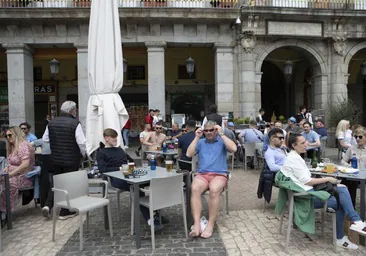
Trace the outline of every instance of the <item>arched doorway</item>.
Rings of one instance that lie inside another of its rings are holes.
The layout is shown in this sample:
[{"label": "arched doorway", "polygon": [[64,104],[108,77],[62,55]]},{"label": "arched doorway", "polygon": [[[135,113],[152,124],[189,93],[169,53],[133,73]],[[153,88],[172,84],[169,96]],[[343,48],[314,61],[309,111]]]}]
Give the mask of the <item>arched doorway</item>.
[{"label": "arched doorway", "polygon": [[197,120],[201,120],[201,111],[204,111],[204,95],[202,94],[175,94],[173,95],[172,96],[172,100],[171,109],[177,114],[185,114],[187,118]]},{"label": "arched doorway", "polygon": [[[261,74],[261,85],[257,87],[261,93],[261,106],[268,106],[273,108],[266,109],[267,116],[264,117],[269,121],[274,110],[276,116],[283,115],[287,118],[297,113],[300,105],[305,104],[308,108],[315,109],[325,108],[327,104],[328,86],[326,74],[327,70],[323,56],[315,49],[310,45],[300,40],[291,39],[276,42],[264,48],[258,55],[256,62],[255,71]],[[293,63],[291,75],[284,75],[284,66],[287,59]]]},{"label": "arched doorway", "polygon": [[348,99],[351,99],[356,106],[364,113],[360,121],[359,119],[360,124],[366,124],[366,103],[364,99],[366,98],[366,76],[362,75],[361,70],[361,66],[366,59],[366,47],[357,51],[352,57],[349,62],[348,69],[348,74],[349,74],[347,86],[348,94]]}]

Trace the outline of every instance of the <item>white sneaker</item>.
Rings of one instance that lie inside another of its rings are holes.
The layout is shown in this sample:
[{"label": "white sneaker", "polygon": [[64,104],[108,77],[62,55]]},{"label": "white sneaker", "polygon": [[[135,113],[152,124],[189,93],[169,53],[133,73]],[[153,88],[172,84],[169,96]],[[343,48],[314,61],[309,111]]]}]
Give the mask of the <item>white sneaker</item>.
[{"label": "white sneaker", "polygon": [[357,250],[358,248],[358,246],[350,241],[349,240],[347,236],[345,236],[341,239],[337,239],[337,246],[342,248],[347,249]]},{"label": "white sneaker", "polygon": [[48,206],[44,206],[41,211],[42,215],[46,218],[50,218],[51,217],[50,214],[50,210]]},{"label": "white sneaker", "polygon": [[364,235],[366,235],[366,223],[361,221],[357,221],[353,223],[350,227],[350,229]]},{"label": "white sneaker", "polygon": [[124,146],[125,150],[126,149],[130,148],[128,146]]}]

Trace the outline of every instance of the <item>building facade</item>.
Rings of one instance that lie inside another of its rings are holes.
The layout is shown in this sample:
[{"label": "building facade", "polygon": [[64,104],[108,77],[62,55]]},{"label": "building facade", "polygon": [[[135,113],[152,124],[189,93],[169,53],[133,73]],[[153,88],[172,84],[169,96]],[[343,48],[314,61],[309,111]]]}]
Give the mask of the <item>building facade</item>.
[{"label": "building facade", "polygon": [[[123,55],[128,64],[121,96],[126,105],[160,109],[162,116],[168,118],[173,113],[184,113],[196,119],[202,118],[210,104],[215,103],[220,113],[233,112],[235,117],[255,117],[260,107],[265,108],[268,121],[273,113],[287,117],[296,114],[299,106],[303,104],[312,109],[324,109],[343,98],[350,98],[365,112],[366,81],[363,66],[366,55],[366,0],[263,0],[241,1],[232,0],[220,1],[199,0],[187,1],[175,0],[167,1],[118,0],[119,5]],[[0,92],[1,122],[8,119],[10,124],[17,125],[24,121],[30,122],[39,134],[43,131],[43,120],[47,114],[57,115],[60,104],[67,99],[78,101],[80,122],[85,124],[86,107],[89,95],[87,65],[88,51],[87,47],[90,10],[90,1],[64,0],[22,1],[0,0]],[[56,58],[60,63],[59,73],[51,76],[49,62]],[[186,60],[190,57],[195,60],[194,73],[187,75]]]}]

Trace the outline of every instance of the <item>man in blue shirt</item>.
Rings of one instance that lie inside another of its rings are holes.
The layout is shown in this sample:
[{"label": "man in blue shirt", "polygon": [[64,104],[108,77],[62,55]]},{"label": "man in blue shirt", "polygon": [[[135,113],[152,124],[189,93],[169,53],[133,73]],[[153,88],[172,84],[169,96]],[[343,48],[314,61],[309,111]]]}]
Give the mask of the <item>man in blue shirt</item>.
[{"label": "man in blue shirt", "polygon": [[29,143],[34,141],[37,140],[37,137],[33,134],[30,132],[31,126],[29,123],[25,122],[23,123],[22,123],[18,126],[21,128],[25,135],[26,139]]},{"label": "man in blue shirt", "polygon": [[327,131],[325,127],[324,128],[324,124],[321,120],[317,120],[315,123],[316,131],[320,136],[320,140],[321,140],[325,139],[326,141],[327,135]]},{"label": "man in blue shirt", "polygon": [[317,157],[319,158],[320,155],[318,154],[321,143],[320,142],[319,136],[315,131],[311,130],[311,126],[310,122],[306,121],[305,123],[304,121],[303,128],[305,130],[301,133],[304,138],[305,138],[308,144],[307,149],[307,157],[312,158],[315,150],[316,152],[317,150]]},{"label": "man in blue shirt", "polygon": [[286,151],[284,147],[282,145],[284,141],[285,137],[283,133],[282,129],[277,128],[273,128],[269,133],[268,135],[269,137],[270,143],[267,150],[264,155],[268,168],[273,172],[276,172],[281,169],[281,168],[285,161],[286,157]]},{"label": "man in blue shirt", "polygon": [[[265,153],[268,148],[269,144],[270,144],[269,133],[264,136],[263,147],[263,153]],[[282,129],[282,122],[279,120],[277,120],[274,124],[274,128],[277,128],[282,130],[283,132],[284,137],[286,137],[286,131]]]},{"label": "man in blue shirt", "polygon": [[[186,156],[186,153],[189,146],[194,139],[195,137],[195,131],[196,121],[192,120],[188,120],[186,124],[186,128],[182,128],[182,134],[185,134],[178,138],[178,159],[180,159],[186,161],[192,161],[192,158]],[[191,171],[191,164],[183,162],[179,162],[179,168],[183,170],[187,170]]]},{"label": "man in blue shirt", "polygon": [[[191,188],[191,205],[194,222],[193,229],[190,233],[190,237],[197,237],[208,238],[212,236],[213,231],[216,218],[220,208],[220,196],[227,184],[228,172],[226,159],[228,151],[233,153],[236,152],[237,148],[234,142],[224,135],[222,128],[213,121],[209,121],[204,125],[204,129],[200,128],[196,130],[195,137],[187,150],[186,157],[192,157],[196,154],[198,154],[198,161],[199,163],[198,174],[194,177]],[[208,223],[205,229],[201,231],[200,222],[202,207],[201,195],[207,190],[210,190],[209,207],[209,218]],[[204,133],[205,139],[200,139]]]},{"label": "man in blue shirt", "polygon": [[264,136],[262,132],[257,129],[257,126],[255,121],[253,119],[249,124],[249,128],[244,130],[239,136],[239,138],[243,138],[244,143],[252,143],[263,142]]}]

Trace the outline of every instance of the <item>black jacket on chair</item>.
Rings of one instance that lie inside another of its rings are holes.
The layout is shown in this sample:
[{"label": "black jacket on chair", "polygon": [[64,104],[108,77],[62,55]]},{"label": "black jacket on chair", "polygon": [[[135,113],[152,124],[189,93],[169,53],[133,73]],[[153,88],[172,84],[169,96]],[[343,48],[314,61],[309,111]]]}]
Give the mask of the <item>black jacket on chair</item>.
[{"label": "black jacket on chair", "polygon": [[267,164],[265,160],[264,163],[263,167],[259,180],[258,188],[257,191],[257,195],[260,200],[263,196],[267,203],[270,203],[272,192],[272,187],[274,183],[274,180],[276,172],[273,172],[269,169]]}]

